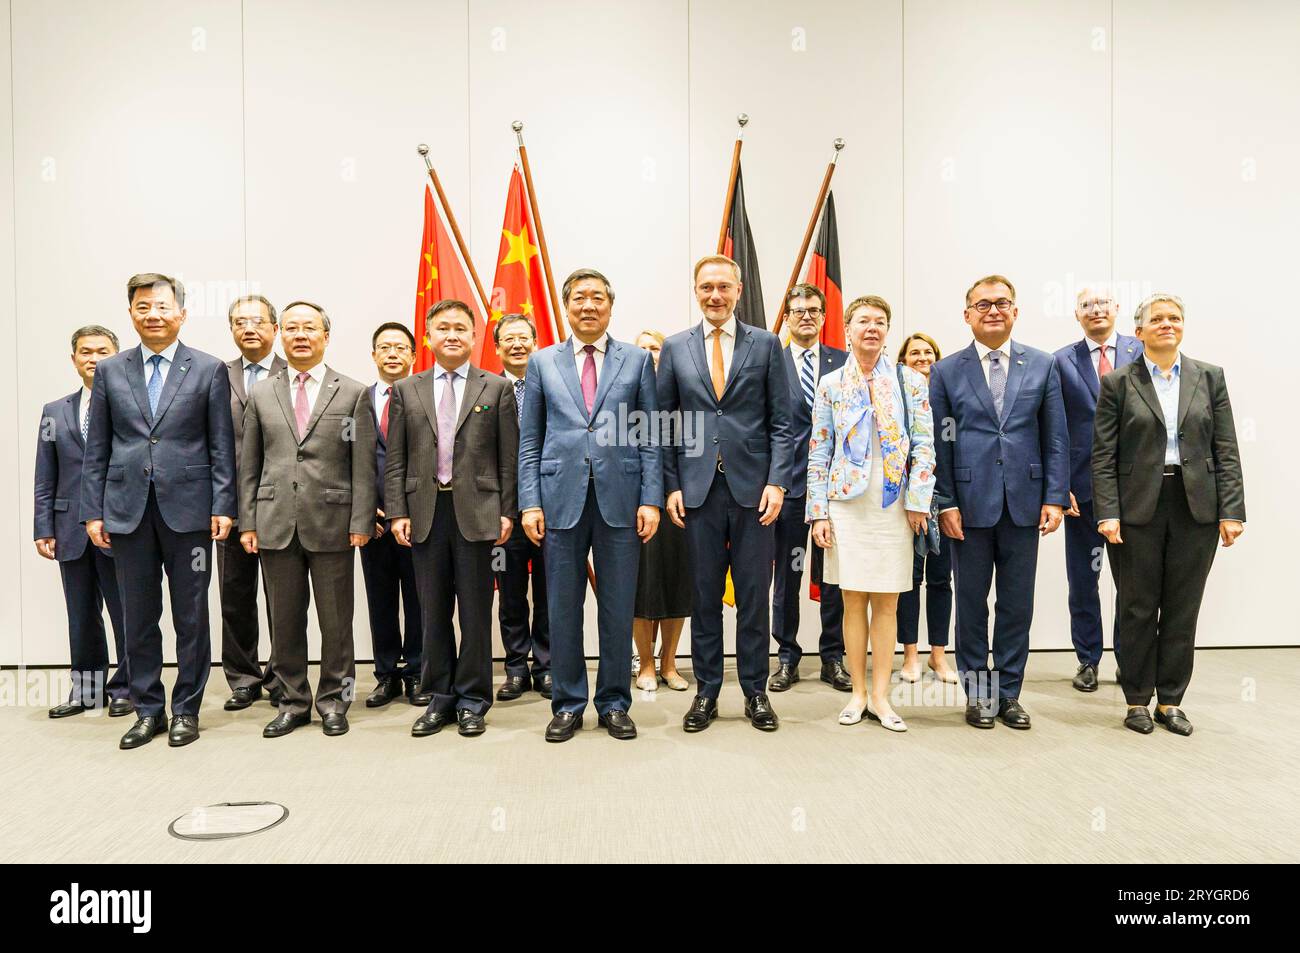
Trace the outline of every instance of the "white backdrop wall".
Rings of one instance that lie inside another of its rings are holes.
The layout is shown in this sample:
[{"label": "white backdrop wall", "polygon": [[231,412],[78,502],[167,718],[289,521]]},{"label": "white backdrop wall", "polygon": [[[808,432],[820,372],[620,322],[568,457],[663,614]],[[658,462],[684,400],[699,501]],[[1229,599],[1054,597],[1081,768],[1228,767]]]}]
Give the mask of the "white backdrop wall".
[{"label": "white backdrop wall", "polygon": [[[1174,290],[1188,302],[1187,352],[1228,368],[1246,471],[1251,526],[1238,547],[1221,555],[1207,591],[1202,645],[1296,644],[1297,626],[1269,596],[1287,591],[1297,521],[1280,497],[1296,455],[1283,417],[1288,374],[1261,359],[1294,352],[1300,332],[1284,313],[1289,289],[1269,279],[1293,271],[1300,206],[1300,65],[1300,8],[1287,0],[1236,5],[1148,0],[1090,0],[1056,4],[1011,0],[766,0],[551,0],[394,0],[364,4],[342,0],[0,0],[0,206],[14,226],[0,231],[0,327],[14,342],[0,359],[0,440],[18,448],[0,467],[0,491],[17,502],[0,514],[0,664],[64,664],[68,660],[58,572],[31,545],[32,473],[40,405],[78,386],[66,354],[69,330],[94,320],[131,337],[123,290],[130,273],[155,269],[183,276],[190,291],[187,343],[226,357],[235,353],[225,326],[225,304],[240,290],[321,301],[335,321],[327,361],[349,375],[372,381],[368,336],[382,320],[410,321],[424,177],[414,146],[427,141],[485,283],[491,282],[514,146],[509,122],[523,119],[556,274],[592,264],[610,275],[618,294],[612,333],[627,340],[649,325],[671,333],[694,319],[689,264],[715,243],[737,112],[748,112],[744,181],[771,318],[836,135],[848,140],[835,180],[846,296],[881,292],[895,305],[894,345],[911,329],[930,331],[946,351],[965,344],[960,295],[976,275],[999,270],[1017,282],[1021,312],[1016,338],[1050,351],[1076,338],[1072,296],[1085,281],[1118,280],[1127,333],[1134,301],[1149,290]],[[1060,535],[1042,544],[1033,646],[1069,646]],[[358,570],[357,656],[371,654]],[[213,587],[214,657],[219,657],[219,616]]]}]

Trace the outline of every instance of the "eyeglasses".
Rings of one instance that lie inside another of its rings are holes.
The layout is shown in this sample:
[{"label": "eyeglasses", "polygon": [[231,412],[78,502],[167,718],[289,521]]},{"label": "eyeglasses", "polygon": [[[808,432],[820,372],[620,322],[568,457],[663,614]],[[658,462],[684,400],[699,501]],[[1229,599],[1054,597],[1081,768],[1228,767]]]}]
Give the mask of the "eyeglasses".
[{"label": "eyeglasses", "polygon": [[792,309],[788,312],[792,317],[799,318],[806,316],[810,316],[815,318],[821,316],[825,313],[823,308],[818,307]]},{"label": "eyeglasses", "polygon": [[407,344],[386,344],[378,345],[375,349],[377,353],[382,355],[389,354],[408,354],[412,352],[412,348]]},{"label": "eyeglasses", "polygon": [[238,329],[258,329],[273,324],[270,320],[263,318],[240,318],[232,321],[232,326]]},{"label": "eyeglasses", "polygon": [[1001,298],[994,301],[990,301],[986,299],[982,299],[969,306],[981,314],[987,314],[991,309],[996,308],[1000,313],[1007,314],[1015,305],[1014,301],[1006,298]]},{"label": "eyeglasses", "polygon": [[531,335],[513,335],[503,336],[498,342],[501,346],[508,347],[512,347],[519,344],[526,345],[531,343],[532,339]]},{"label": "eyeglasses", "polygon": [[1079,310],[1086,312],[1096,310],[1108,311],[1114,304],[1113,299],[1094,299],[1096,300],[1081,301],[1078,306]]}]

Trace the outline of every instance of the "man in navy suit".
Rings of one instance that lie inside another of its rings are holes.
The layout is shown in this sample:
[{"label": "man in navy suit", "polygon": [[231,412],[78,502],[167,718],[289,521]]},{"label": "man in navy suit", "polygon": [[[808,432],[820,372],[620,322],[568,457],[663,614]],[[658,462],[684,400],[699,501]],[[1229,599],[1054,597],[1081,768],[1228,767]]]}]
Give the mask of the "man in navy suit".
[{"label": "man in navy suit", "polygon": [[[110,716],[125,716],[131,709],[120,597],[111,552],[91,546],[79,519],[83,456],[92,384],[97,363],[118,352],[118,340],[112,331],[95,324],[77,329],[72,336],[72,361],[83,383],[80,390],[44,406],[37,448],[34,488],[34,539],[39,555],[59,562],[67,612],[71,661],[72,688],[68,701],[50,708],[48,717],[61,718],[102,707],[107,697]],[[111,679],[108,675],[109,658],[102,614],[107,605],[116,648],[117,667]]]},{"label": "man in navy suit", "polygon": [[[998,717],[1009,727],[1028,730],[1031,719],[1019,701],[1029,643],[1039,536],[1057,530],[1068,502],[1069,446],[1058,370],[1051,355],[1010,340],[1018,312],[1012,282],[997,274],[978,280],[967,292],[964,314],[975,339],[969,347],[934,364],[930,378],[930,400],[937,433],[936,487],[942,532],[954,540],[953,563],[957,597],[956,636],[957,662],[967,696],[966,721],[976,728],[993,728]],[[996,573],[997,601],[992,644],[994,667],[989,671],[988,596]]]},{"label": "man in navy suit", "polygon": [[[789,489],[776,524],[776,556],[772,602],[772,632],[778,647],[778,668],[768,681],[768,691],[783,692],[800,680],[798,668],[803,653],[798,641],[801,589],[804,565],[809,555],[809,532],[804,513],[808,448],[812,425],[811,413],[816,387],[821,377],[843,366],[848,352],[821,344],[820,335],[826,317],[824,293],[813,284],[795,284],[787,295],[790,341],[784,352],[795,437],[795,460]],[[812,546],[811,561],[814,580],[819,581],[820,595],[821,636],[820,640],[821,680],[841,691],[850,691],[853,683],[843,664],[843,600],[838,586],[820,582],[823,550]]]},{"label": "man in navy suit", "polygon": [[381,323],[372,336],[372,353],[379,379],[370,389],[377,439],[376,446],[377,500],[375,538],[359,551],[365,584],[377,686],[366,700],[366,708],[383,707],[403,693],[411,704],[427,706],[432,699],[431,693],[421,697],[419,690],[422,661],[423,630],[411,547],[400,545],[386,529],[384,486],[391,392],[398,381],[408,377],[415,360],[416,342],[408,326],[397,322]]},{"label": "man in navy suit", "polygon": [[1070,449],[1070,507],[1065,513],[1066,562],[1072,640],[1079,664],[1072,686],[1083,693],[1097,691],[1097,670],[1103,650],[1102,618],[1097,585],[1106,541],[1098,531],[1092,505],[1091,454],[1094,421],[1101,377],[1136,360],[1144,352],[1140,340],[1115,332],[1118,309],[1112,293],[1102,288],[1083,288],[1078,295],[1075,314],[1084,332],[1084,338],[1053,353],[1060,379],[1067,420]]},{"label": "man in navy suit", "polygon": [[779,339],[769,331],[739,323],[734,313],[743,288],[739,264],[717,254],[703,258],[695,265],[694,288],[704,321],[664,341],[658,373],[659,404],[665,420],[664,481],[670,518],[685,529],[695,577],[691,636],[692,662],[699,690],[682,724],[687,733],[705,730],[715,717],[723,675],[722,599],[729,568],[732,576],[737,608],[736,648],[738,676],[745,699],[745,714],[755,728],[773,732],[780,724],[767,696],[769,661],[768,595],[775,552],[775,524],[794,479],[796,452],[785,358]]},{"label": "man in navy suit", "polygon": [[544,549],[550,632],[553,717],[545,732],[546,741],[567,742],[581,726],[588,693],[582,622],[588,552],[593,556],[598,619],[599,661],[594,701],[600,726],[616,739],[636,738],[636,727],[629,715],[632,630],[640,545],[652,538],[658,527],[664,487],[658,438],[654,363],[648,351],[614,340],[607,332],[615,296],[607,279],[597,270],[583,267],[567,277],[561,290],[573,335],[562,344],[533,353],[525,380],[519,451],[519,504],[527,538]]},{"label": "man in navy suit", "polygon": [[218,358],[186,347],[177,337],[186,317],[183,285],[173,278],[153,273],[133,276],[128,283],[129,313],[142,343],[100,363],[95,372],[85,452],[80,516],[94,545],[113,548],[121,591],[131,699],[138,721],[120,740],[122,749],[137,748],[168,729],[162,673],[162,576],[166,570],[175,633],[178,675],[173,687],[169,745],[185,746],[198,738],[198,714],[211,665],[208,599],[213,541],[227,538],[236,514],[234,447],[227,368]]}]

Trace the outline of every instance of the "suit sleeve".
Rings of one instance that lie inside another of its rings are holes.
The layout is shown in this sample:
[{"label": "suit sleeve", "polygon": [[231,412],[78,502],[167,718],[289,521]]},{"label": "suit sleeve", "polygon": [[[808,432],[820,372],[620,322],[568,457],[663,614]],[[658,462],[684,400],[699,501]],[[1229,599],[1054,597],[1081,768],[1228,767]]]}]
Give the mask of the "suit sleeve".
[{"label": "suit sleeve", "polygon": [[352,411],[354,424],[351,457],[352,492],[349,532],[371,538],[374,532],[376,517],[375,511],[376,489],[376,434],[373,411],[368,388],[362,388]]},{"label": "suit sleeve", "polygon": [[1119,440],[1122,405],[1119,398],[1121,376],[1118,372],[1102,376],[1094,421],[1091,457],[1094,517],[1098,523],[1111,519],[1120,519],[1120,505],[1117,468],[1119,451]]},{"label": "suit sleeve", "polygon": [[54,501],[58,478],[58,458],[56,444],[56,429],[58,422],[50,412],[51,408],[47,407],[42,415],[39,429],[35,467],[34,494],[34,539],[55,538]]},{"label": "suit sleeve", "polygon": [[546,427],[546,403],[540,363],[535,354],[529,361],[530,367],[526,370],[522,414],[519,424],[519,430],[516,481],[518,511],[542,508],[540,492],[540,459]]},{"label": "suit sleeve", "polygon": [[644,415],[646,423],[638,450],[640,461],[640,505],[662,507],[666,504],[663,488],[663,467],[660,448],[660,434],[653,429],[658,422],[658,409],[657,388],[653,359],[648,352],[642,352],[642,363],[638,388],[637,410]]},{"label": "suit sleeve", "polygon": [[1044,399],[1040,407],[1039,431],[1041,436],[1045,475],[1044,504],[1058,505],[1064,508],[1069,508],[1070,451],[1067,422],[1059,372],[1055,360],[1050,359]]},{"label": "suit sleeve", "polygon": [[207,405],[209,457],[211,469],[213,515],[236,518],[238,514],[233,425],[231,410],[231,399],[227,368],[220,361],[216,363],[209,389]]},{"label": "suit sleeve", "polygon": [[498,416],[497,428],[498,440],[497,454],[500,495],[501,516],[517,521],[518,517],[520,439],[519,420],[512,387],[508,381],[501,379],[498,388],[497,410]]},{"label": "suit sleeve", "polygon": [[910,422],[910,461],[906,487],[905,510],[929,514],[934,488],[935,455],[934,424],[925,379],[919,374],[905,368],[903,378],[907,385],[907,392],[903,398],[908,402]]},{"label": "suit sleeve", "polygon": [[954,476],[954,468],[956,429],[951,417],[951,406],[940,366],[937,362],[932,366],[929,381],[929,400],[935,436],[935,482],[933,498],[940,511],[958,507]]},{"label": "suit sleeve", "polygon": [[107,395],[107,379],[113,370],[99,367],[92,381],[92,392],[85,449],[83,454],[82,491],[80,521],[102,520],[108,461],[111,453],[112,431],[111,411]]},{"label": "suit sleeve", "polygon": [[768,422],[771,451],[767,483],[789,489],[793,481],[796,453],[789,383],[779,339],[774,337],[769,343],[767,378]]},{"label": "suit sleeve", "polygon": [[251,395],[246,405],[242,428],[241,461],[239,480],[238,528],[240,533],[256,530],[257,489],[260,483],[263,466],[263,436],[256,399]]},{"label": "suit sleeve", "polygon": [[390,393],[388,406],[389,424],[387,440],[385,471],[381,478],[384,482],[385,514],[387,520],[410,517],[405,492],[407,441],[404,410],[403,386],[393,386]]},{"label": "suit sleeve", "polygon": [[677,447],[682,431],[679,393],[673,364],[675,347],[666,342],[662,349],[656,379],[656,395],[661,418],[660,447],[663,475],[663,489],[666,496],[681,489],[678,467]]},{"label": "suit sleeve", "polygon": [[807,469],[807,481],[805,521],[809,523],[815,520],[829,518],[827,485],[833,450],[836,441],[831,397],[828,382],[823,379],[818,385],[811,414],[812,418]]},{"label": "suit sleeve", "polygon": [[1223,370],[1215,367],[1210,375],[1213,423],[1213,448],[1219,519],[1245,521],[1244,483],[1236,435],[1234,419]]}]

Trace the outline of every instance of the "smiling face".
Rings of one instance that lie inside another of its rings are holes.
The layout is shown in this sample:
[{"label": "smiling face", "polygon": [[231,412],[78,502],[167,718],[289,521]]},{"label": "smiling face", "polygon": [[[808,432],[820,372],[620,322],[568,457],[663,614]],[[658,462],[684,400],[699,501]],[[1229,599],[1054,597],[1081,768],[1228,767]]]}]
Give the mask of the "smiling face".
[{"label": "smiling face", "polygon": [[[987,347],[998,348],[1010,338],[1013,325],[1018,315],[1011,289],[1001,282],[986,282],[975,286],[970,292],[964,314],[964,318],[972,330],[975,339]],[[981,308],[987,309],[982,314]]]},{"label": "smiling face", "polygon": [[1112,294],[1103,289],[1084,288],[1080,293],[1077,300],[1075,315],[1085,334],[1094,341],[1101,342],[1108,340],[1114,329],[1118,311],[1117,305]]},{"label": "smiling face", "polygon": [[174,291],[169,284],[160,283],[152,286],[137,288],[133,293],[129,309],[130,317],[141,340],[147,348],[157,353],[163,351],[176,340],[186,317],[186,309],[178,307]]},{"label": "smiling face", "polygon": [[584,343],[592,343],[600,339],[606,332],[612,313],[612,302],[604,281],[597,278],[583,278],[574,283],[565,302],[570,326],[575,336]]},{"label": "smiling face", "polygon": [[846,333],[855,356],[861,362],[868,365],[874,364],[883,349],[889,326],[889,319],[884,310],[874,305],[861,305],[854,309],[846,328]]},{"label": "smiling face", "polygon": [[730,265],[719,262],[708,262],[701,267],[695,280],[695,292],[699,306],[706,320],[716,326],[723,324],[733,314],[741,294],[743,286],[737,279],[735,271]]},{"label": "smiling face", "polygon": [[91,389],[95,368],[98,362],[116,353],[116,348],[110,339],[102,335],[84,335],[77,340],[75,349],[72,354],[72,361],[85,388]]},{"label": "smiling face", "polygon": [[1184,322],[1182,313],[1175,303],[1167,301],[1157,301],[1147,309],[1143,322],[1136,330],[1136,336],[1142,341],[1146,351],[1162,354],[1172,354],[1177,352],[1180,347],[1184,332]]},{"label": "smiling face", "polygon": [[296,305],[282,313],[282,341],[287,361],[295,371],[306,371],[321,363],[329,338],[329,332],[325,330],[322,316],[312,307],[305,305]]},{"label": "smiling face", "polygon": [[470,314],[458,307],[448,307],[435,315],[426,323],[426,331],[435,359],[440,366],[448,370],[455,370],[471,358],[474,342],[474,324]]},{"label": "smiling face", "polygon": [[516,319],[511,321],[503,321],[498,324],[496,350],[504,368],[517,378],[524,378],[529,357],[536,348],[536,340],[531,327],[526,321]]},{"label": "smiling face", "polygon": [[235,343],[244,357],[251,362],[259,363],[270,354],[277,330],[266,305],[257,300],[245,300],[236,305],[230,318],[231,331]]},{"label": "smiling face", "polygon": [[386,384],[391,384],[409,375],[415,356],[410,340],[404,332],[398,330],[390,329],[382,332],[376,338],[372,354],[380,379]]},{"label": "smiling face", "polygon": [[913,337],[907,344],[903,359],[904,365],[928,378],[931,367],[937,359],[934,348],[922,338]]}]

